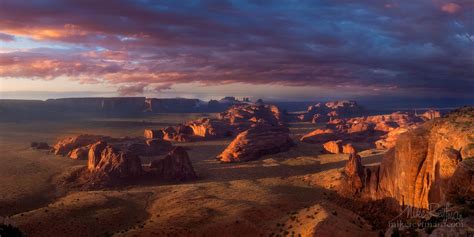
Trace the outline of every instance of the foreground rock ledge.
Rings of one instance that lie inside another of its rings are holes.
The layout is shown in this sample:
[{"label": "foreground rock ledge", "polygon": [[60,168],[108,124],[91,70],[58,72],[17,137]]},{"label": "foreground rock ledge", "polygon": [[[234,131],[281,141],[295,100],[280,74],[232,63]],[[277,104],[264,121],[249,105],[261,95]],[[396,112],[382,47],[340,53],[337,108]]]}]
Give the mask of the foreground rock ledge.
[{"label": "foreground rock ledge", "polygon": [[346,166],[346,182],[342,184],[344,190],[363,199],[376,200],[391,198],[402,207],[411,207],[427,209],[431,203],[443,204],[447,202],[453,203],[461,199],[466,200],[474,198],[474,146],[473,142],[474,132],[474,108],[468,107],[451,113],[447,117],[429,122],[417,128],[400,135],[394,148],[388,151],[380,165],[372,166],[362,166],[358,156],[352,156]]}]

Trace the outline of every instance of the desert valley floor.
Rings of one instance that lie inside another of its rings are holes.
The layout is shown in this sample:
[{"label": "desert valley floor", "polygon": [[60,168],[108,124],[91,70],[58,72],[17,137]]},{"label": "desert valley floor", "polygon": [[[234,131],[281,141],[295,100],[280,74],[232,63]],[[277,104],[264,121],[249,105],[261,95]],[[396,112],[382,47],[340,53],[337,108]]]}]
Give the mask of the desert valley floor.
[{"label": "desert valley floor", "polygon": [[[347,154],[322,154],[320,146],[298,142],[300,136],[314,129],[319,125],[308,123],[289,123],[292,136],[298,145],[286,152],[266,156],[256,161],[226,164],[219,163],[215,158],[232,140],[226,139],[179,144],[188,148],[189,155],[199,180],[182,183],[160,183],[153,180],[143,184],[98,191],[78,191],[62,190],[54,185],[63,173],[76,166],[86,165],[87,161],[75,160],[30,148],[29,142],[39,140],[53,144],[61,138],[84,133],[114,136],[141,136],[145,128],[160,128],[203,116],[200,114],[160,114],[141,118],[92,119],[75,121],[5,122],[0,124],[1,135],[0,140],[0,197],[0,217],[6,217],[29,236],[167,236],[303,236],[316,226],[321,236],[377,236],[384,226],[369,218],[364,219],[349,208],[345,208],[344,200],[337,198],[332,190],[340,180],[340,173],[348,158]],[[384,150],[367,150],[360,153],[364,164],[378,163],[382,158]],[[142,160],[143,164],[148,164],[149,160]]]}]

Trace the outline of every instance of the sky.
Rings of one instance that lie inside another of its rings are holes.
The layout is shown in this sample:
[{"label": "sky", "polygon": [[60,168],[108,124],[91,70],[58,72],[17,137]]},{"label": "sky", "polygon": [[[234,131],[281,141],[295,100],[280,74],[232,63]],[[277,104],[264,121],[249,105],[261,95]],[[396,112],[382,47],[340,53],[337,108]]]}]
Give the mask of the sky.
[{"label": "sky", "polygon": [[330,98],[347,98],[438,99],[442,98],[474,102],[474,0],[415,0],[411,1],[379,0],[271,1],[263,0],[247,1],[221,0],[147,1],[141,0],[119,1],[71,0],[0,0],[0,98],[29,99],[40,99],[64,97],[101,96],[181,97],[207,99],[231,96],[297,101]]}]

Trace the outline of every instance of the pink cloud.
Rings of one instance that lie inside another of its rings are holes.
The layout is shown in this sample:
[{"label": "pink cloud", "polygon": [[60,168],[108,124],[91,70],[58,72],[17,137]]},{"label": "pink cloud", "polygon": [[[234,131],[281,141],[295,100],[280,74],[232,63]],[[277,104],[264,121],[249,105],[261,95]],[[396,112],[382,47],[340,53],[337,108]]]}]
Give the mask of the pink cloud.
[{"label": "pink cloud", "polygon": [[453,14],[459,11],[460,9],[461,11],[461,6],[455,3],[447,3],[441,6],[441,10],[450,14]]}]

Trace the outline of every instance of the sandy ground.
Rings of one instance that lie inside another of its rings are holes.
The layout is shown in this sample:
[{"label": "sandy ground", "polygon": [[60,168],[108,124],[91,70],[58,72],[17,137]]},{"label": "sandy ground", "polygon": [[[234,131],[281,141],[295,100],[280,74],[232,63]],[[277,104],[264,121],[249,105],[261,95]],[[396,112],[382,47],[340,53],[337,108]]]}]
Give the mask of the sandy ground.
[{"label": "sandy ground", "polygon": [[[10,123],[0,123],[0,185],[0,216],[9,217],[29,236],[241,236],[375,236],[379,233],[372,230],[370,224],[353,212],[335,205],[329,194],[340,180],[340,172],[348,155],[320,154],[321,148],[315,145],[300,143],[288,152],[264,157],[257,161],[234,164],[220,164],[214,159],[231,140],[220,140],[180,144],[189,148],[189,154],[195,169],[200,178],[194,182],[178,184],[143,184],[111,190],[58,192],[53,184],[54,177],[72,166],[84,165],[86,161],[77,161],[29,149],[30,141],[46,141],[51,144],[59,138],[75,134],[88,133],[115,136],[140,136],[146,127],[159,128],[201,116],[193,113],[192,115],[160,115],[143,119],[100,119],[85,121]],[[291,124],[292,135],[296,138],[309,131],[315,129],[316,125],[305,123]],[[362,154],[364,164],[380,162],[380,152],[367,151]],[[151,159],[143,159],[146,165]]]}]

